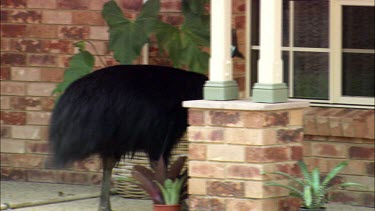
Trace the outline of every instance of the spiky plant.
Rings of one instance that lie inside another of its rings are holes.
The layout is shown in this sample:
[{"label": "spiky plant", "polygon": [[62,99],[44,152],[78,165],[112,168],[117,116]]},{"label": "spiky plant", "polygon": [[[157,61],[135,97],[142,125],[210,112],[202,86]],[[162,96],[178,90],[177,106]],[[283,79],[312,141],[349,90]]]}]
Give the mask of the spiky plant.
[{"label": "spiky plant", "polygon": [[134,166],[132,172],[132,176],[135,181],[137,181],[137,185],[148,193],[155,204],[164,204],[171,205],[180,204],[187,196],[187,188],[186,184],[187,178],[187,169],[183,170],[187,157],[185,156],[179,157],[168,169],[164,162],[162,155],[158,162],[152,166],[152,170],[140,165]]},{"label": "spiky plant", "polygon": [[286,178],[291,180],[291,185],[285,185],[275,182],[269,182],[265,185],[272,186],[276,186],[285,188],[290,190],[290,195],[301,199],[303,203],[303,207],[309,209],[318,209],[323,207],[328,201],[328,193],[333,190],[340,188],[344,188],[352,186],[366,187],[358,183],[346,182],[331,185],[330,183],[335,176],[345,167],[348,165],[348,161],[343,161],[336,166],[326,175],[322,181],[320,173],[319,168],[314,168],[312,172],[309,172],[305,163],[301,160],[302,161],[298,161],[298,165],[302,173],[303,178],[299,178],[295,177],[283,172],[264,172],[264,174],[271,174],[280,175]]}]

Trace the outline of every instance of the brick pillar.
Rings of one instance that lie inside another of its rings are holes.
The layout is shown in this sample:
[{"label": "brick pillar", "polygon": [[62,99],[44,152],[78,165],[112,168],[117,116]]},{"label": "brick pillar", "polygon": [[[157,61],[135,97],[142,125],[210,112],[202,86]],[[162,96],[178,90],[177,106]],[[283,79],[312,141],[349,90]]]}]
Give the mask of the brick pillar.
[{"label": "brick pillar", "polygon": [[188,130],[189,148],[189,202],[191,211],[210,211],[214,210],[223,211],[244,210],[249,211],[294,210],[288,206],[296,202],[287,197],[289,192],[283,188],[265,186],[265,182],[270,181],[270,176],[260,174],[264,171],[280,171],[297,174],[296,161],[302,159],[303,119],[303,109],[307,107],[308,103],[291,101],[286,103],[272,104],[253,103],[245,100],[227,101],[207,101],[202,100],[184,102],[184,106],[189,108],[189,126]]}]

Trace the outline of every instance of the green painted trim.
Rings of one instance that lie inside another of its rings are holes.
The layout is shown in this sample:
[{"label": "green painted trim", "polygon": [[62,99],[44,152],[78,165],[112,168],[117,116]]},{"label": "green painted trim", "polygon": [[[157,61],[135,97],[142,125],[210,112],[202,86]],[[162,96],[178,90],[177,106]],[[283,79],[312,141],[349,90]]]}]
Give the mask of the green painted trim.
[{"label": "green painted trim", "polygon": [[285,83],[271,84],[262,84],[256,83],[253,88],[252,100],[253,102],[268,103],[280,103],[287,102],[288,100],[288,88]]},{"label": "green painted trim", "polygon": [[236,81],[207,81],[204,86],[204,99],[207,100],[220,100],[222,101],[227,100],[234,100],[238,99],[238,85]]}]

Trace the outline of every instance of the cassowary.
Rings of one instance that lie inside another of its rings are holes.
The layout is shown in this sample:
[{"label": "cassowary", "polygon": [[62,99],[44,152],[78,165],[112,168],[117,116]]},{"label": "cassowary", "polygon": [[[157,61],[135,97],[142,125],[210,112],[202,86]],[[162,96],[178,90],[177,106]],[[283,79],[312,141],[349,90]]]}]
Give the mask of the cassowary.
[{"label": "cassowary", "polygon": [[63,167],[72,162],[84,159],[93,154],[101,155],[103,165],[103,177],[99,211],[111,211],[109,198],[112,169],[123,156],[131,156],[138,151],[142,151],[147,154],[151,162],[157,161],[161,155],[167,162],[173,147],[186,130],[187,124],[187,110],[181,106],[182,101],[188,100],[201,99],[204,82],[208,79],[205,75],[169,67],[146,65],[117,65],[95,71],[77,80],[70,85],[58,101],[53,111],[51,121],[49,133],[49,139],[53,155],[53,162],[55,166]]}]

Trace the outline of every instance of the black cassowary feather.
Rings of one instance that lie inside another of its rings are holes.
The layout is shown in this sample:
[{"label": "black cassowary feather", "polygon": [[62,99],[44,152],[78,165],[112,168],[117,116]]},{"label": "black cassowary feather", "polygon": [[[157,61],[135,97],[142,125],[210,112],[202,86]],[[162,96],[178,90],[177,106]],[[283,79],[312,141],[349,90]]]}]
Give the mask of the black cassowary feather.
[{"label": "black cassowary feather", "polygon": [[137,151],[145,151],[151,160],[158,160],[162,153],[167,160],[172,148],[183,134],[187,126],[187,110],[181,106],[182,101],[188,100],[201,99],[203,86],[207,78],[203,75],[174,68],[168,67],[148,65],[119,65],[105,68],[89,74],[71,84],[60,98],[53,111],[50,128],[50,143],[52,148],[54,164],[61,167],[74,161],[83,159],[93,154],[99,154],[102,158],[111,157],[118,161],[123,155],[132,155]]}]

